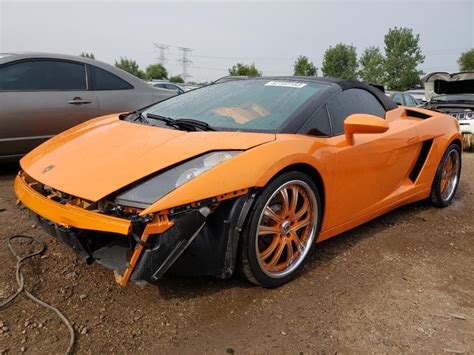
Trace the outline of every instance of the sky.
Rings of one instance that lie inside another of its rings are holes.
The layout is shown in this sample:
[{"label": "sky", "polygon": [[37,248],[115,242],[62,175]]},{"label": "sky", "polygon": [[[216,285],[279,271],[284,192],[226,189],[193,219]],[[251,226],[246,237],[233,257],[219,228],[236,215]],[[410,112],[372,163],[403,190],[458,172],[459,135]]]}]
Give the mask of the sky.
[{"label": "sky", "polygon": [[113,64],[120,57],[135,59],[142,69],[158,60],[159,52],[153,43],[169,45],[165,53],[167,61],[166,66],[171,75],[182,74],[183,68],[179,60],[182,55],[178,47],[190,48],[189,80],[200,82],[213,80],[228,74],[228,69],[238,62],[253,63],[266,75],[291,75],[297,55],[305,55],[320,69],[325,49],[340,42],[356,46],[359,56],[367,46],[378,46],[383,49],[384,34],[395,26],[412,28],[420,37],[421,48],[426,58],[419,68],[425,72],[458,70],[457,60],[462,52],[474,47],[474,0],[416,1],[399,0],[345,1],[215,1],[211,2],[187,1],[49,1],[0,0],[0,52],[36,51],[61,53],[77,55],[82,52],[94,52],[96,59]]}]

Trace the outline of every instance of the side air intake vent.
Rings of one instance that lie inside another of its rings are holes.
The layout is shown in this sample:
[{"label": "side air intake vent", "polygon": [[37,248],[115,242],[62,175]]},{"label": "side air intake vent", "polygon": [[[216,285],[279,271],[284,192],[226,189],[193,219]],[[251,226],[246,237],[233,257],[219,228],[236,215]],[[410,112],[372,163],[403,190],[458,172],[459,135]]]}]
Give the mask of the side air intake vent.
[{"label": "side air intake vent", "polygon": [[413,110],[407,109],[406,111],[406,115],[407,117],[411,117],[423,119],[426,119],[431,117],[430,115]]},{"label": "side air intake vent", "polygon": [[419,155],[415,164],[409,176],[410,180],[414,183],[418,177],[425,163],[432,146],[433,140],[434,139],[429,139],[431,140],[423,141],[421,149]]}]

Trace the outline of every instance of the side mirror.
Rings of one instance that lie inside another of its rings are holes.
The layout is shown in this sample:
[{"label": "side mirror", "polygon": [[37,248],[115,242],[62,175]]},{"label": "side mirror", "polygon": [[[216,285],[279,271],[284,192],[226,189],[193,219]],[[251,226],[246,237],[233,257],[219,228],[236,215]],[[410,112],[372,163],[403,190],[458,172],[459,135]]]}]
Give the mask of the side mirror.
[{"label": "side mirror", "polygon": [[353,134],[367,134],[382,133],[386,132],[389,128],[388,123],[383,119],[377,116],[372,115],[368,114],[353,114],[345,118],[344,125],[346,140],[349,144],[353,144]]}]

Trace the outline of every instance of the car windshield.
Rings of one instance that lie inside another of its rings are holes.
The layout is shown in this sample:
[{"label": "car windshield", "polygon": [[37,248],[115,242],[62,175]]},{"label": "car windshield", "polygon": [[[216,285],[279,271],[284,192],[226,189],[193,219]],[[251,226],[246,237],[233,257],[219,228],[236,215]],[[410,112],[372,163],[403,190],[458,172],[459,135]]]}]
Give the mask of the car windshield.
[{"label": "car windshield", "polygon": [[431,102],[465,102],[467,101],[474,102],[474,94],[454,94],[452,95],[442,95],[436,96],[431,99]]},{"label": "car windshield", "polygon": [[182,95],[176,96],[150,107],[143,111],[143,115],[152,114],[175,119],[185,118],[203,121],[213,128],[219,130],[266,131],[276,131],[310,98],[321,90],[330,86],[330,84],[309,81],[285,79],[263,79],[237,80],[228,81],[211,85],[188,92]]}]

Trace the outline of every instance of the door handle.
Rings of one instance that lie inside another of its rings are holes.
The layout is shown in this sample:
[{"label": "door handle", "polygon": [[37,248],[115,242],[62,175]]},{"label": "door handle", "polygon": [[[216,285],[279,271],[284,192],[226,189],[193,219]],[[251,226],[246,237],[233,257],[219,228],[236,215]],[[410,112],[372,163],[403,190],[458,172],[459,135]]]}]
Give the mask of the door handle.
[{"label": "door handle", "polygon": [[85,100],[77,97],[72,100],[67,101],[68,104],[78,105],[85,104],[89,104],[92,102],[89,100]]}]

